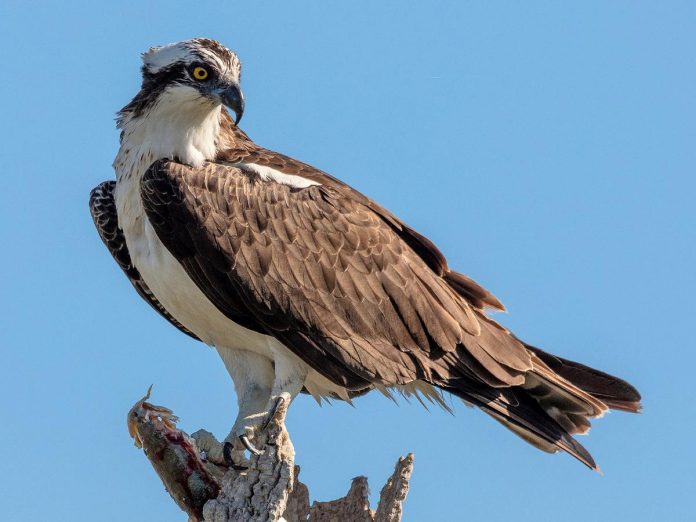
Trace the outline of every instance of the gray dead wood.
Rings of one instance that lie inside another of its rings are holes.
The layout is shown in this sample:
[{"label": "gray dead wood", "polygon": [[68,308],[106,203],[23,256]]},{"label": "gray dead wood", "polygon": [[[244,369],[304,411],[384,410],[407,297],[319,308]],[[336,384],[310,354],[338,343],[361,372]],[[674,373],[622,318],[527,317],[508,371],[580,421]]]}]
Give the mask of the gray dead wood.
[{"label": "gray dead wood", "polygon": [[[263,454],[250,456],[248,469],[241,471],[226,468],[213,463],[222,463],[222,445],[208,432],[201,430],[191,435],[198,450],[197,457],[206,456],[200,461],[219,485],[219,492],[215,498],[209,498],[202,508],[202,518],[192,515],[189,522],[237,522],[241,521],[258,522],[397,522],[401,520],[403,503],[409,488],[409,481],[413,467],[413,453],[400,458],[393,473],[381,491],[379,502],[376,510],[370,509],[368,482],[366,477],[355,477],[345,497],[325,502],[316,501],[310,506],[310,496],[307,486],[298,480],[300,468],[294,464],[294,449],[285,425],[285,415],[290,401],[286,400],[281,404],[267,427],[257,439],[257,446],[263,448]],[[162,470],[154,467],[166,485],[174,480],[191,480],[187,476],[176,477],[177,469]]]}]

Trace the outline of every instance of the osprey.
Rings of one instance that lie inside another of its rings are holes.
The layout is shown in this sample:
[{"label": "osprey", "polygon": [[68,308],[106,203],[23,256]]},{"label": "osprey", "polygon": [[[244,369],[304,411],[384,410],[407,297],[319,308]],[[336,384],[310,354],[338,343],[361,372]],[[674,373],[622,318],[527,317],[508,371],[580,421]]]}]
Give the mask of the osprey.
[{"label": "osprey", "polygon": [[[571,435],[588,432],[591,419],[610,409],[638,412],[641,398],[636,389],[621,379],[543,351],[524,342],[488,316],[487,311],[505,309],[493,295],[464,274],[453,271],[434,244],[377,203],[337,179],[309,165],[257,145],[237,126],[245,106],[240,84],[240,62],[236,54],[211,39],[194,39],[151,49],[143,55],[142,88],[119,113],[120,147],[114,163],[117,181],[106,181],[91,191],[90,210],[101,238],[140,296],[182,332],[216,348],[234,382],[239,405],[238,416],[226,441],[233,445],[235,457],[246,448],[254,452],[253,437],[284,393],[293,398],[303,390],[317,398],[348,400],[374,389],[420,395],[442,404],[441,392],[448,392],[479,408],[537,447],[548,452],[563,450],[596,470],[594,459]],[[233,121],[224,106],[236,114]]]}]

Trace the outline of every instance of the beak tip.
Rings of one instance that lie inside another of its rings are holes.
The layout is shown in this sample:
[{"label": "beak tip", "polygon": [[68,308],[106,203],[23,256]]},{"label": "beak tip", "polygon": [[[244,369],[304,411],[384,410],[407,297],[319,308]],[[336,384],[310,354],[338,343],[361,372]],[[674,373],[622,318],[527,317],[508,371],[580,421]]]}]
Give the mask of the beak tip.
[{"label": "beak tip", "polygon": [[231,110],[235,115],[235,125],[238,125],[244,112],[244,98],[241,89],[238,84],[232,84],[223,91],[220,98],[223,104]]},{"label": "beak tip", "polygon": [[244,113],[244,106],[245,108],[244,99],[242,95],[241,97],[241,90],[240,93],[239,101],[236,105],[236,106],[232,108],[235,114],[235,125],[239,126],[238,125],[241,120]]}]

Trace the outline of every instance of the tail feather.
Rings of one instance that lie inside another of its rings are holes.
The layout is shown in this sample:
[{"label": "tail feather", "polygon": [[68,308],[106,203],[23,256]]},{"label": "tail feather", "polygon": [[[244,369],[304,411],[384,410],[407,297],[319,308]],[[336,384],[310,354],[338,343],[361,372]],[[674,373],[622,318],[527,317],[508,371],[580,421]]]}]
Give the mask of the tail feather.
[{"label": "tail feather", "polygon": [[589,452],[546,412],[542,408],[523,388],[519,387],[497,389],[480,386],[468,380],[449,381],[444,389],[468,402],[477,406],[497,420],[523,439],[545,452],[565,451],[593,470],[598,470],[597,466]]},{"label": "tail feather", "polygon": [[607,405],[552,371],[540,359],[533,357],[533,370],[527,373],[523,389],[539,404],[542,409],[560,425],[571,434],[584,434],[588,432],[590,427],[589,419],[602,416],[608,409]]},{"label": "tail feather", "polygon": [[618,378],[578,363],[561,358],[525,344],[531,355],[532,368],[526,372],[524,384],[507,387],[495,387],[472,376],[451,377],[439,386],[462,399],[479,407],[523,439],[546,452],[565,451],[592,469],[599,470],[589,452],[573,438],[572,434],[586,434],[590,428],[590,419],[600,417],[610,408],[631,412],[640,412],[640,395],[634,387]]},{"label": "tail feather", "polygon": [[564,359],[529,345],[524,345],[538,357],[554,372],[577,387],[586,392],[612,409],[636,413],[641,410],[641,396],[637,389],[624,380],[576,362]]}]

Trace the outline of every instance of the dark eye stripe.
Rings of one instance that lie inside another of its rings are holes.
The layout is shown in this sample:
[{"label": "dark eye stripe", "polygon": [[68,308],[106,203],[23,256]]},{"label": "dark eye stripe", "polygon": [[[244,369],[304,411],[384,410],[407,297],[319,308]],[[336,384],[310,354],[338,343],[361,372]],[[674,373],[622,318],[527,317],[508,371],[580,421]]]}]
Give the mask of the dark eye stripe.
[{"label": "dark eye stripe", "polygon": [[143,112],[147,107],[157,99],[159,95],[167,86],[179,83],[191,82],[187,69],[186,64],[182,62],[177,62],[161,69],[154,73],[150,72],[143,66],[143,80],[140,92],[136,96],[121,112],[131,112],[136,116]]},{"label": "dark eye stripe", "polygon": [[[214,80],[219,73],[214,65],[200,61],[192,63],[187,63],[180,61],[160,69],[156,72],[150,72],[145,65],[142,69],[143,79],[141,89],[139,92],[127,106],[122,109],[121,113],[130,113],[135,116],[141,114],[150,104],[154,103],[162,91],[171,85],[180,84],[191,84],[194,80],[197,82],[208,82]],[[195,78],[193,72],[196,67],[201,67],[206,70],[207,74],[205,78],[199,79]]]}]

